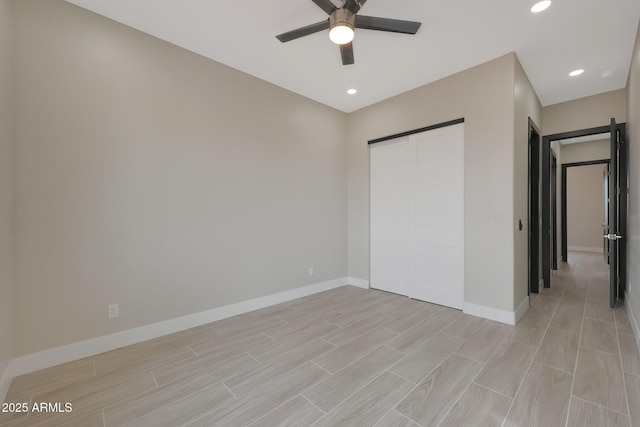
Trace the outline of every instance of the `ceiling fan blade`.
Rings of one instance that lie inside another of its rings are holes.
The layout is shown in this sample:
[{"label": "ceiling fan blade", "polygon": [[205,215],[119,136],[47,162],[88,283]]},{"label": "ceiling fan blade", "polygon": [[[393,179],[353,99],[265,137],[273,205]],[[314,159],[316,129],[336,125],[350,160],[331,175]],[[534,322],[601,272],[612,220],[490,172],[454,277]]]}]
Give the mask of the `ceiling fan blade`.
[{"label": "ceiling fan blade", "polygon": [[283,43],[311,34],[324,30],[329,29],[329,20],[327,20],[313,24],[290,31],[276,36],[277,39]]},{"label": "ceiling fan blade", "polygon": [[355,24],[356,28],[402,33],[409,34],[415,34],[421,26],[421,22],[408,21],[383,18],[358,15],[357,14]]},{"label": "ceiling fan blade", "polygon": [[322,9],[329,15],[338,8],[330,1],[332,0],[312,0],[314,3]]},{"label": "ceiling fan blade", "polygon": [[367,0],[346,0],[345,5],[344,3],[343,8],[345,8],[349,10],[355,14],[359,11],[361,7],[365,4]]},{"label": "ceiling fan blade", "polygon": [[354,57],[353,46],[351,42],[346,44],[340,45],[340,48],[342,60],[343,65],[349,65],[354,64]]}]

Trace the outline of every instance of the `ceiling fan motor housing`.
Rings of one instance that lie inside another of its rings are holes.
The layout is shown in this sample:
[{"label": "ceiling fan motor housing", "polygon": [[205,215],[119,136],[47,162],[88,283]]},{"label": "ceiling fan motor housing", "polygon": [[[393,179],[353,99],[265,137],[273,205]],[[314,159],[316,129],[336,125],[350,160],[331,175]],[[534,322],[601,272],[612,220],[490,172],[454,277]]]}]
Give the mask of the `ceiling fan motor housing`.
[{"label": "ceiling fan motor housing", "polygon": [[347,26],[353,30],[355,27],[355,14],[351,11],[347,9],[341,8],[331,13],[329,20],[330,22],[330,28],[334,28],[336,26]]}]

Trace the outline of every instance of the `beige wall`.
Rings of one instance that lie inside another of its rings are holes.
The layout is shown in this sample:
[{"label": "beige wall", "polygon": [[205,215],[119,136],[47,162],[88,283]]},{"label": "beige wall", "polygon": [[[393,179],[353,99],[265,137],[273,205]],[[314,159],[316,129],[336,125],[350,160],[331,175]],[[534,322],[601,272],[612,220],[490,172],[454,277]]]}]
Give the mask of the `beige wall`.
[{"label": "beige wall", "polygon": [[615,117],[617,122],[621,123],[626,121],[626,94],[624,89],[621,89],[566,102],[543,107],[543,135],[547,135],[589,128],[609,125],[611,117]]},{"label": "beige wall", "polygon": [[[304,286],[347,276],[346,114],[334,110],[59,0],[21,0],[14,3],[15,102],[15,356],[25,354]],[[108,320],[107,304],[120,303],[120,318]],[[312,278],[306,273],[311,265],[316,271]]]},{"label": "beige wall", "polygon": [[630,174],[629,179],[629,206],[627,252],[628,268],[627,284],[632,287],[627,304],[636,320],[640,321],[640,261],[640,213],[640,164],[640,29],[639,27],[633,54],[627,88],[628,110],[628,119],[629,165]]},{"label": "beige wall", "polygon": [[610,159],[611,147],[610,140],[606,139],[607,140],[591,141],[563,145],[562,150],[562,164],[591,161],[596,160]]},{"label": "beige wall", "polygon": [[465,302],[507,311],[514,310],[514,125],[514,54],[509,54],[497,59],[373,105],[350,114],[348,118],[348,195],[349,275],[364,279],[369,279],[369,140],[458,118],[465,118],[465,266]]},{"label": "beige wall", "polygon": [[567,243],[570,250],[583,250],[602,251],[603,247],[604,198],[603,175],[606,171],[606,165],[594,165],[567,167],[567,230],[568,236]]},{"label": "beige wall", "polygon": [[0,378],[12,356],[12,219],[12,161],[12,137],[11,124],[12,120],[11,107],[11,25],[10,0],[0,0]]},{"label": "beige wall", "polygon": [[540,130],[542,123],[542,106],[517,57],[514,55],[515,66],[514,71],[514,142],[514,216],[513,223],[517,224],[520,218],[523,223],[523,230],[514,232],[514,307],[517,308],[528,295],[528,170],[529,166],[528,137],[528,122],[529,116]]}]

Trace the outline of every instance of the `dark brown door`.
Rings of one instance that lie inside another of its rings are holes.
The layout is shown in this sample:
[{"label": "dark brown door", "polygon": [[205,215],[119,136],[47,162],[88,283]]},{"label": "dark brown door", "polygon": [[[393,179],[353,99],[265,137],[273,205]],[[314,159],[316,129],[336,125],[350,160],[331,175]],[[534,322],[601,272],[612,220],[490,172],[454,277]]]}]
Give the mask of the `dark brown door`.
[{"label": "dark brown door", "polygon": [[608,191],[609,199],[608,225],[605,237],[608,241],[608,248],[610,272],[610,307],[614,307],[618,298],[624,298],[625,256],[625,249],[624,232],[626,228],[626,208],[627,186],[626,153],[624,125],[618,126],[614,118],[611,118],[611,155],[609,173],[609,187]]}]

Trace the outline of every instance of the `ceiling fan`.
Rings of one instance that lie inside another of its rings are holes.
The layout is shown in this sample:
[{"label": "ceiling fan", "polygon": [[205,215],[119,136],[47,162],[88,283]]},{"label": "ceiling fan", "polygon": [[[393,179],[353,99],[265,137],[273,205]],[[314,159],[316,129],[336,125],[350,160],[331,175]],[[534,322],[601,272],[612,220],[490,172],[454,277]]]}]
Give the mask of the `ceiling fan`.
[{"label": "ceiling fan", "polygon": [[421,26],[421,22],[408,21],[358,15],[357,14],[367,0],[344,0],[340,8],[336,7],[331,0],[311,0],[330,16],[327,20],[296,29],[276,36],[277,39],[283,43],[330,28],[329,36],[332,41],[340,46],[343,65],[354,64],[354,58],[352,42],[355,28],[410,34],[415,34]]}]

